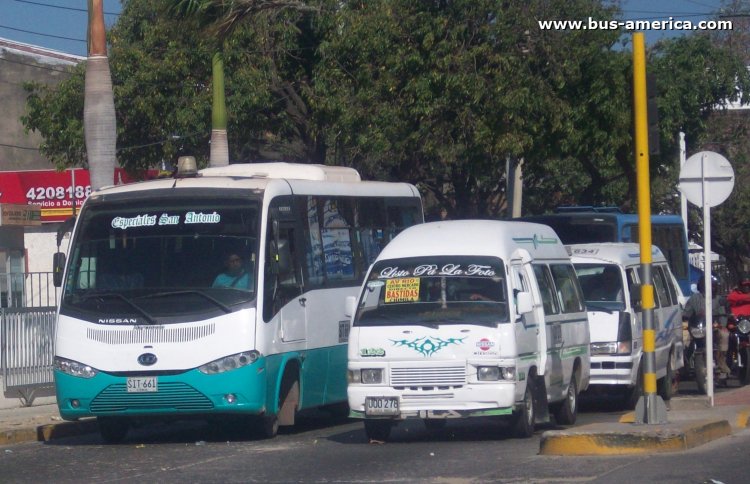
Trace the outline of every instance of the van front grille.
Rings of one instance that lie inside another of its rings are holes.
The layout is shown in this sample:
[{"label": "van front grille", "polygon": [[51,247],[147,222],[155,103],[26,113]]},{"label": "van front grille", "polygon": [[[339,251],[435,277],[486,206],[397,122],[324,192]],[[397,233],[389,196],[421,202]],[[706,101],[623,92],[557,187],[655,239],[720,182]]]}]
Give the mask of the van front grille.
[{"label": "van front grille", "polygon": [[392,387],[459,387],[466,384],[466,369],[464,365],[459,367],[435,367],[403,368],[391,368],[390,375],[390,382]]}]

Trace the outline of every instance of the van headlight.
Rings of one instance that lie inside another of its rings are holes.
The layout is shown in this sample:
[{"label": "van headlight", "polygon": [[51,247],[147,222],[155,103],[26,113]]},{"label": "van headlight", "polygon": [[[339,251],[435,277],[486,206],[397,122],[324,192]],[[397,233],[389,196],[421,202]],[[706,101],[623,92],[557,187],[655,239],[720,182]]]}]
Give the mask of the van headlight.
[{"label": "van headlight", "polygon": [[381,384],[383,381],[383,370],[379,368],[375,369],[349,369],[347,375],[348,383],[353,384]]},{"label": "van headlight", "polygon": [[478,381],[488,381],[511,380],[515,379],[515,367],[482,366],[478,366],[477,369],[477,377]]},{"label": "van headlight", "polygon": [[93,378],[99,372],[95,369],[82,363],[64,358],[59,357],[55,357],[53,364],[54,369],[66,374],[69,375],[82,378]]},{"label": "van headlight", "polygon": [[203,365],[198,368],[200,372],[208,375],[221,373],[233,370],[252,364],[260,358],[260,353],[256,350],[251,350],[251,351],[239,353],[223,357]]}]

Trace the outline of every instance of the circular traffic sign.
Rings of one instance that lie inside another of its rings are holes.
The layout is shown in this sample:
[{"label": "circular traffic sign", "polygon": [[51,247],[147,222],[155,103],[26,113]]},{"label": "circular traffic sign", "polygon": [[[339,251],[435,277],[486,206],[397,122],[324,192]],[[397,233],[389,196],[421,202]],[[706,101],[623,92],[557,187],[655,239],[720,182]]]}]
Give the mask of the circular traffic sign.
[{"label": "circular traffic sign", "polygon": [[727,199],[733,190],[735,177],[733,169],[729,161],[723,156],[717,153],[708,151],[702,151],[689,157],[681,168],[679,178],[679,188],[686,197],[688,201],[697,206],[703,206],[703,184],[706,183],[707,201],[708,207],[714,207],[719,205]]}]

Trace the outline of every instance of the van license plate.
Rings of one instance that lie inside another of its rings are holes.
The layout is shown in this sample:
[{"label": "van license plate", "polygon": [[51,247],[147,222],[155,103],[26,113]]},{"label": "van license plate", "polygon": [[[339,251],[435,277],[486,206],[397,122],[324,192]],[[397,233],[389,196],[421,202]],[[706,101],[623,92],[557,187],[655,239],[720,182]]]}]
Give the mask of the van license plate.
[{"label": "van license plate", "polygon": [[130,393],[157,392],[158,388],[157,377],[127,377],[127,392]]},{"label": "van license plate", "polygon": [[399,415],[399,401],[397,397],[367,397],[365,403],[365,411],[366,415]]}]

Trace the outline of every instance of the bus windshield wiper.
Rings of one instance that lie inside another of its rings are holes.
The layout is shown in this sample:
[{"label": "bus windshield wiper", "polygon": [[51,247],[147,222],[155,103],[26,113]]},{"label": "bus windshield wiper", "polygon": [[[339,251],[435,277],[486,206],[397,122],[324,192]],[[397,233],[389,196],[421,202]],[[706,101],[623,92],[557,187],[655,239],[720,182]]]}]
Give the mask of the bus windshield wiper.
[{"label": "bus windshield wiper", "polygon": [[171,291],[161,292],[140,297],[143,298],[152,298],[170,296],[176,295],[195,294],[200,296],[209,301],[221,309],[226,313],[231,313],[232,309],[220,301],[202,291],[198,290],[180,290],[176,291]]},{"label": "bus windshield wiper", "polygon": [[155,318],[142,308],[136,304],[132,301],[121,294],[117,293],[108,293],[99,293],[87,294],[80,296],[83,301],[96,298],[113,298],[118,299],[124,302],[134,309],[146,320],[148,324],[152,325],[156,324]]}]

